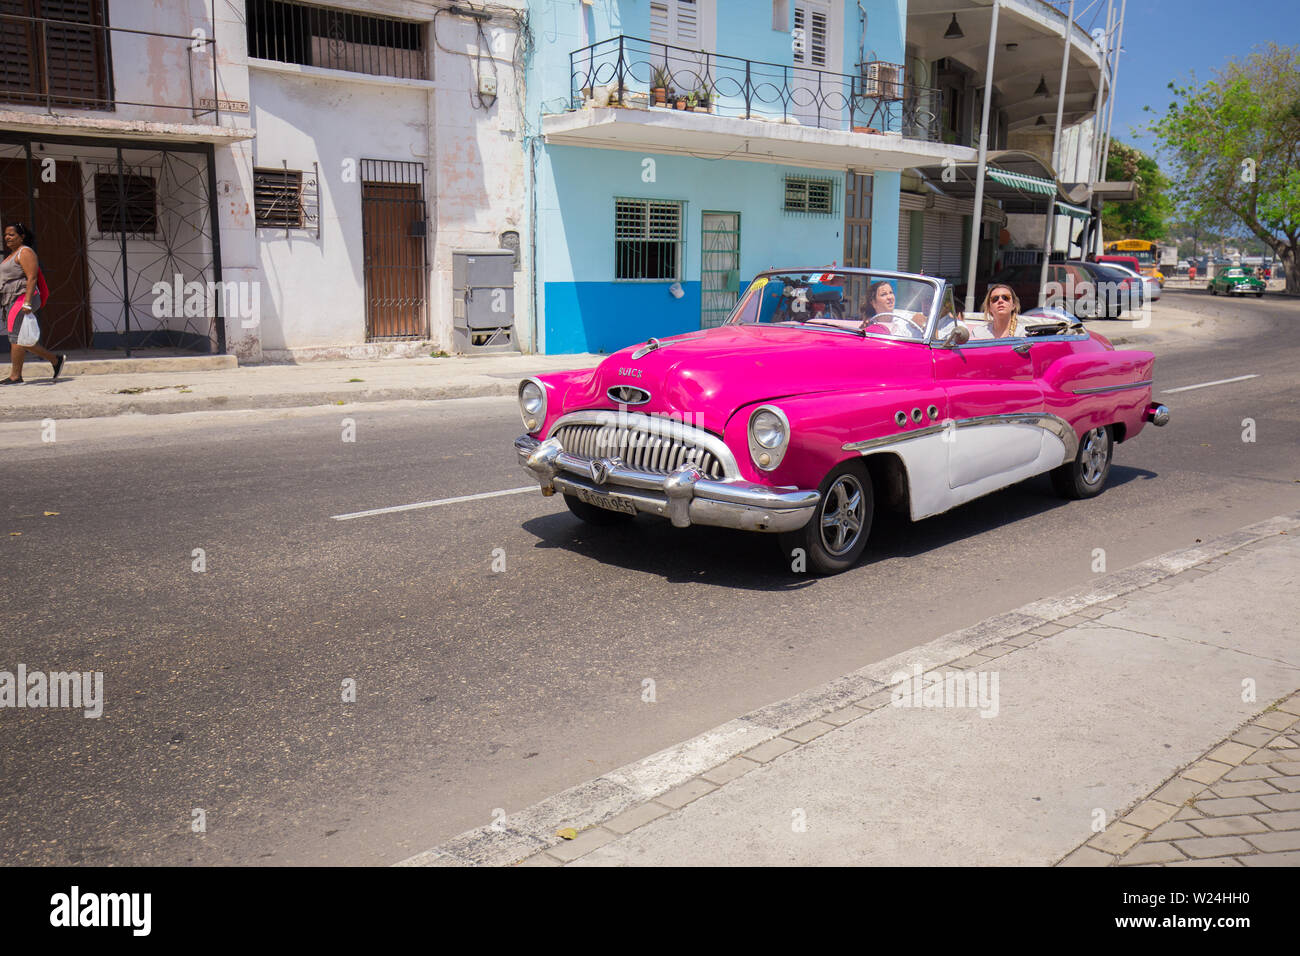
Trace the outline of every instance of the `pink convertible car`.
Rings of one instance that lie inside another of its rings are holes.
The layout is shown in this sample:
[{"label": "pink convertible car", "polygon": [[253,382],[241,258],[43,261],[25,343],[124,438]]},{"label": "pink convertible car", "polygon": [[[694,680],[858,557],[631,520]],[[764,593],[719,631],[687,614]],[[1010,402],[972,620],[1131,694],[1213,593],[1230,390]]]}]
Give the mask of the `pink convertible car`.
[{"label": "pink convertible car", "polygon": [[538,478],[544,496],[560,492],[575,515],[596,525],[628,520],[638,512],[667,518],[678,527],[701,524],[779,534],[793,567],[829,574],[848,569],[863,554],[876,508],[896,508],[919,520],[1038,474],[1049,473],[1058,492],[1073,499],[1097,495],[1107,480],[1114,444],[1134,438],[1148,421],[1163,426],[1170,412],[1151,402],[1153,354],[1119,349],[1066,313],[1047,310],[1021,315],[1011,337],[995,338],[982,319],[956,315],[951,288],[941,278],[844,268],[833,270],[774,270],[755,277],[724,325],[623,349],[594,369],[550,374],[521,381],[518,401],[527,433],[514,442],[521,463]]}]

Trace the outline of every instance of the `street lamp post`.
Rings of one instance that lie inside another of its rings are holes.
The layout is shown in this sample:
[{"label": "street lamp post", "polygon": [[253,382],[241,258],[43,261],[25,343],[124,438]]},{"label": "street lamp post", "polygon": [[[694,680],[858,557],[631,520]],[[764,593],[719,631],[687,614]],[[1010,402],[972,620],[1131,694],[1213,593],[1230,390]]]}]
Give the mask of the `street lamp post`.
[{"label": "street lamp post", "polygon": [[967,271],[967,288],[965,306],[965,312],[974,312],[975,275],[979,249],[979,239],[982,228],[982,210],[985,172],[987,157],[989,113],[993,91],[992,78],[993,74],[1000,0],[993,0],[991,25],[990,29],[978,156],[978,162]]}]

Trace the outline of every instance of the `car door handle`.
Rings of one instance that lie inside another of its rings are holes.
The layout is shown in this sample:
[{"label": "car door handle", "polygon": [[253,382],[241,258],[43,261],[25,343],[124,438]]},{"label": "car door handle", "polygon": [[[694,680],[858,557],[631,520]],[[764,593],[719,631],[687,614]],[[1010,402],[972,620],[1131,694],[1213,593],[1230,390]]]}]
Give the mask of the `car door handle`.
[{"label": "car door handle", "polygon": [[1026,342],[1015,346],[1013,350],[1018,354],[1022,356],[1027,356],[1030,352],[1031,347],[1029,343]]}]

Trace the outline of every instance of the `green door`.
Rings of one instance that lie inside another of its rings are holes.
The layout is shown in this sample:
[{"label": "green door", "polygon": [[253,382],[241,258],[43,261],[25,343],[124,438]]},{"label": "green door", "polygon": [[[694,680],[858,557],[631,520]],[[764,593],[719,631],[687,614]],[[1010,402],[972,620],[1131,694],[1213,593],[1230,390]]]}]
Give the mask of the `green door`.
[{"label": "green door", "polygon": [[702,215],[701,328],[717,327],[723,323],[737,302],[740,293],[739,282],[740,213],[735,212],[704,211]]}]

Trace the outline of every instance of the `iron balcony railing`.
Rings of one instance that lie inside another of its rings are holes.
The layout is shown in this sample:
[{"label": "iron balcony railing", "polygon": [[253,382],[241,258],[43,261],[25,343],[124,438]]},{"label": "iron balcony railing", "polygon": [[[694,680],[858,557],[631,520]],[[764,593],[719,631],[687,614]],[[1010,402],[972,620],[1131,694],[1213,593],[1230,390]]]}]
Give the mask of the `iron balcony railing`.
[{"label": "iron balcony railing", "polygon": [[673,108],[680,103],[686,108],[726,116],[799,124],[825,129],[899,133],[911,138],[937,142],[941,137],[942,91],[906,84],[901,64],[867,64],[862,75],[837,73],[803,66],[752,60],[619,35],[571,52],[571,106],[576,109],[591,103]]},{"label": "iron balcony railing", "polygon": [[[0,42],[6,53],[0,60],[0,102],[38,105],[53,113],[55,108],[112,111],[124,106],[188,112],[192,118],[218,114],[226,106],[218,99],[217,54],[210,23],[186,35],[107,26],[106,4],[98,0],[84,5],[85,19],[78,20],[29,16],[0,12]],[[186,67],[185,83],[168,76],[166,83],[148,85],[178,92],[177,99],[161,102],[119,96],[114,79],[113,55],[136,66],[145,61],[143,46],[155,40],[169,41],[166,45],[174,51],[184,50]]]}]

